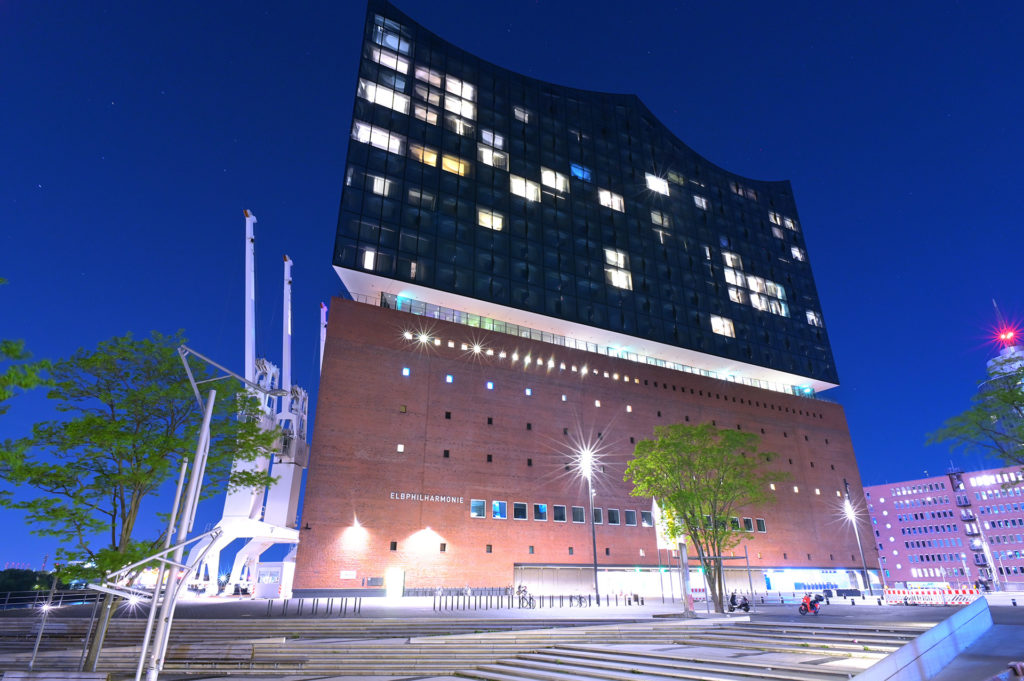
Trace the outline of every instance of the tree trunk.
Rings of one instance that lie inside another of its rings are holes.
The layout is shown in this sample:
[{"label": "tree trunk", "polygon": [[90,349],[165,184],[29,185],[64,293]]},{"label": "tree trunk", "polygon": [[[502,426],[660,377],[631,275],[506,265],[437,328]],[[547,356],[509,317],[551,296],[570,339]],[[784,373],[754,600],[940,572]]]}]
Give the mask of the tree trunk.
[{"label": "tree trunk", "polygon": [[96,629],[92,636],[84,667],[88,671],[95,672],[96,668],[109,624],[114,608],[116,597],[111,594],[105,594],[101,606],[101,611],[96,623]]}]

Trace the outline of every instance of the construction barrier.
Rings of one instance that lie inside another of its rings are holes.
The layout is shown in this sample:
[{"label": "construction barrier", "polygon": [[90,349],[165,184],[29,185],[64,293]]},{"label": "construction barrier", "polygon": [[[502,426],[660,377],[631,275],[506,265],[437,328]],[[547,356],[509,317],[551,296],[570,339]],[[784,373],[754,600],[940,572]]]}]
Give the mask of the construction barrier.
[{"label": "construction barrier", "polygon": [[885,604],[890,605],[967,605],[975,601],[981,595],[978,589],[887,589],[885,591]]}]

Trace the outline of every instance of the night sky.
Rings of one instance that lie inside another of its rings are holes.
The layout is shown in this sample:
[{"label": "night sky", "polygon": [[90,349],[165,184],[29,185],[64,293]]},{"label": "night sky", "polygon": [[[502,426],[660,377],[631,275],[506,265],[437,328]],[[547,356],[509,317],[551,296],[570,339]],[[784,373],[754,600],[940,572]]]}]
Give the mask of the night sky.
[{"label": "night sky", "polygon": [[[542,1],[402,1],[399,8],[454,44],[513,71],[573,87],[635,94],[684,142],[718,166],[753,179],[791,179],[842,386],[822,396],[844,405],[865,485],[943,472],[950,462],[946,446],[925,447],[926,434],[966,407],[994,347],[994,297],[1009,320],[1024,320],[1021,287],[1024,87],[1022,83],[1024,4],[988,2],[822,3]],[[184,329],[192,347],[242,372],[243,208],[257,214],[260,353],[280,362],[282,253],[294,259],[294,380],[316,395],[319,303],[340,291],[331,262],[365,9],[363,2],[0,2],[0,278],[0,338],[23,338],[37,357],[61,358],[116,334]],[[29,534],[20,515],[1,512],[0,561],[38,565],[55,545]],[[0,423],[0,438],[25,434],[33,422],[53,416],[44,398],[37,394],[15,399]],[[199,525],[219,518],[220,500],[204,502]],[[978,457],[956,458],[967,469],[996,465]],[[149,508],[166,510],[166,498]]]}]

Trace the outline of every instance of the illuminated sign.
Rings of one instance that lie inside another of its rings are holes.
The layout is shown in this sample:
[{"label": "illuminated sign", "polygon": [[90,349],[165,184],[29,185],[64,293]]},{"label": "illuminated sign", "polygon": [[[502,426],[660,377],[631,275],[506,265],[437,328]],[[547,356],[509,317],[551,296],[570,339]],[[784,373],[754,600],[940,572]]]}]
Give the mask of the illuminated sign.
[{"label": "illuminated sign", "polygon": [[458,496],[435,495],[411,492],[396,492],[392,491],[389,498],[392,500],[430,502],[443,503],[464,504],[464,497]]}]

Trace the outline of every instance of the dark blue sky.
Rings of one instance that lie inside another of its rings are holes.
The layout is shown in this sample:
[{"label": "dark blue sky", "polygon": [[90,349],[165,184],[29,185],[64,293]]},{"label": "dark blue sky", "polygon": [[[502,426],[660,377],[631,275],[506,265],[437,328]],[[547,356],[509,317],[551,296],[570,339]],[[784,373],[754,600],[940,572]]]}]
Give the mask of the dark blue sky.
[{"label": "dark blue sky", "polygon": [[[824,397],[843,403],[866,485],[944,471],[950,457],[944,447],[924,447],[925,434],[965,407],[993,349],[992,297],[1015,320],[1024,310],[1019,299],[1024,214],[1022,44],[1024,7],[1016,3],[751,3],[405,0],[398,6],[443,37],[490,61],[525,74],[575,87],[636,94],[682,140],[714,163],[750,178],[791,179],[842,384]],[[194,348],[242,371],[243,208],[257,214],[261,352],[279,361],[281,254],[295,259],[295,381],[316,391],[318,304],[339,290],[330,266],[365,7],[362,2],[247,2],[0,2],[0,278],[0,337],[24,338],[36,356],[58,358],[119,333],[185,330]],[[0,560],[38,564],[54,545],[29,536],[19,516],[4,512]],[[49,414],[44,399],[22,398],[0,422],[0,437],[18,434]],[[213,522],[220,502],[210,501],[200,513]],[[957,459],[968,469],[992,465],[980,459]]]}]

